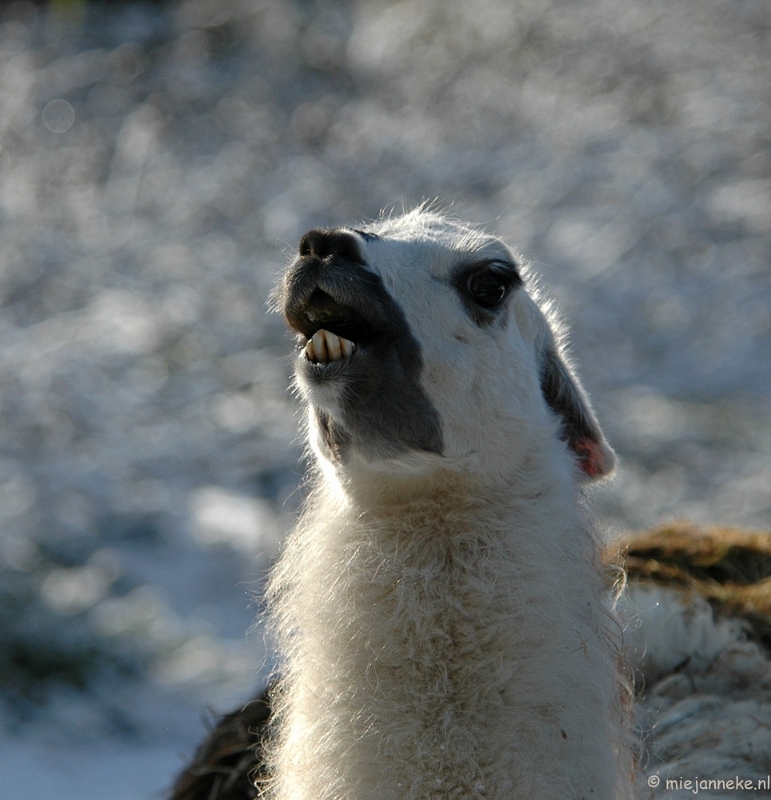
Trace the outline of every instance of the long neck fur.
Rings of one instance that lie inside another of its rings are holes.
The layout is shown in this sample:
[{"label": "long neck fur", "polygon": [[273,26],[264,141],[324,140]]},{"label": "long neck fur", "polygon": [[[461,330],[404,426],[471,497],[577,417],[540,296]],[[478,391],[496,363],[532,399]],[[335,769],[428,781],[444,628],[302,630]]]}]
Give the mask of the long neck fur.
[{"label": "long neck fur", "polygon": [[624,687],[619,677],[617,629],[604,604],[597,544],[579,509],[574,481],[559,480],[559,474],[524,496],[477,486],[463,473],[445,476],[417,496],[376,506],[317,487],[274,572],[268,594],[278,643],[283,656],[282,677],[275,694],[276,731],[269,758],[273,777],[269,793],[276,800],[387,800],[541,798],[592,798],[602,800],[631,796],[632,765],[624,725]]}]

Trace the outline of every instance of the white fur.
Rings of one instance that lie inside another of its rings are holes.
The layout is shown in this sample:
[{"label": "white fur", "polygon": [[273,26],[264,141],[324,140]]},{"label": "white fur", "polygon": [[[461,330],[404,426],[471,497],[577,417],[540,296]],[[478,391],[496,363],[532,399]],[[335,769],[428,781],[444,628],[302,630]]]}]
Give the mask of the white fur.
[{"label": "white fur", "polygon": [[[545,340],[553,341],[553,329],[527,286],[511,294],[506,325],[482,328],[469,319],[445,278],[459,261],[513,256],[500,240],[432,214],[419,211],[370,226],[382,238],[360,244],[368,263],[400,305],[423,354],[421,386],[440,416],[444,441],[443,453],[413,452],[387,459],[367,459],[355,453],[344,463],[327,461],[312,420],[309,438],[319,464],[304,513],[272,575],[268,594],[274,627],[283,658],[276,707],[275,737],[268,754],[274,800],[494,799],[607,800],[634,796],[633,748],[626,721],[629,689],[619,665],[619,627],[605,605],[596,534],[581,512],[578,462],[559,436],[559,421],[546,405],[539,384],[539,360]],[[300,388],[310,406],[321,404],[335,415],[335,391],[319,391],[300,378]],[[607,462],[613,457],[603,441]]]}]

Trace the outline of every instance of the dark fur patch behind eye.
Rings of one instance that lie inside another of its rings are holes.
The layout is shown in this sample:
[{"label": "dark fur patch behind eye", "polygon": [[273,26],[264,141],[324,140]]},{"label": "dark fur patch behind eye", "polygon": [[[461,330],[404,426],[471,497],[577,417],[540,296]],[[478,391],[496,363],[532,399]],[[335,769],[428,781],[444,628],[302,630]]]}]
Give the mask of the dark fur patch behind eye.
[{"label": "dark fur patch behind eye", "polygon": [[544,398],[551,409],[561,418],[561,437],[576,455],[581,469],[593,478],[602,476],[612,469],[612,455],[609,462],[604,446],[604,439],[583,391],[552,344],[542,356],[541,377],[541,387]]},{"label": "dark fur patch behind eye", "polygon": [[586,413],[583,399],[567,369],[555,352],[550,350],[544,355],[541,377],[541,385],[544,396],[548,404],[563,420],[563,437],[569,444],[587,438],[597,439],[597,431]]}]

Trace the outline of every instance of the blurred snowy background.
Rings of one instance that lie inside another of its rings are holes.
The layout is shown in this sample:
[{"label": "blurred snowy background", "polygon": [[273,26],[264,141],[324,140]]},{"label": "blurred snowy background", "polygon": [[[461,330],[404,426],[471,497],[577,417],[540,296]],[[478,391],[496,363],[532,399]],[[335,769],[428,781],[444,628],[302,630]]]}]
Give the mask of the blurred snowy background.
[{"label": "blurred snowy background", "polygon": [[597,501],[618,532],[673,518],[771,528],[771,6],[764,0],[401,0],[200,0],[156,5],[61,1],[47,7],[18,1],[0,9],[0,798],[146,799],[163,790],[202,734],[202,709],[229,710],[259,685],[269,660],[259,628],[246,635],[259,609],[259,583],[299,502],[295,403],[287,393],[289,340],[278,317],[266,313],[266,295],[302,232],[311,226],[351,223],[435,197],[510,241],[530,258],[570,320],[581,373],[623,466],[618,480]]}]

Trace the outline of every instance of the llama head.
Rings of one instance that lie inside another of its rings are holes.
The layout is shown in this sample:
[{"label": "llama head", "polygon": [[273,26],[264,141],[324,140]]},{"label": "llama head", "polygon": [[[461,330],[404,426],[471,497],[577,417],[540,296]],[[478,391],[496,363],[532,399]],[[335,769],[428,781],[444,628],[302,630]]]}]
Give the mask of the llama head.
[{"label": "llama head", "polygon": [[301,340],[296,362],[297,385],[310,407],[311,442],[318,455],[341,476],[370,468],[395,475],[426,473],[444,467],[510,478],[526,471],[536,448],[570,453],[582,476],[596,479],[611,472],[615,459],[602,434],[586,396],[563,353],[556,324],[540,306],[519,258],[500,239],[435,214],[417,210],[400,217],[383,219],[362,229],[313,230],[302,238],[298,255],[278,290],[285,319]]}]

